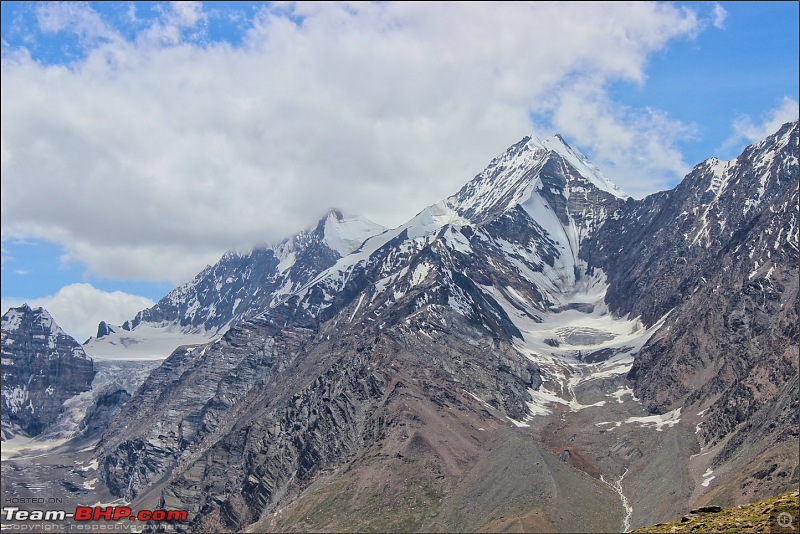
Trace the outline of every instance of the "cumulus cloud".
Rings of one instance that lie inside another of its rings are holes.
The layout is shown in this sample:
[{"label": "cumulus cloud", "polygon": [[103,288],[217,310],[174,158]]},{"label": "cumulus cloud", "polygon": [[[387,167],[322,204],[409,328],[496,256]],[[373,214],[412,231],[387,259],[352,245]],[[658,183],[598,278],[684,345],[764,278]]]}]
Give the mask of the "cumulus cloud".
[{"label": "cumulus cloud", "polygon": [[[157,6],[158,10],[162,13],[162,19],[151,25],[140,37],[141,41],[152,45],[165,44],[172,45],[180,43],[185,38],[190,41],[195,41],[202,38],[205,34],[204,29],[200,23],[205,21],[208,17],[203,11],[202,1],[173,1],[165,8]],[[190,34],[184,35],[188,29]]]},{"label": "cumulus cloud", "polygon": [[54,295],[29,300],[2,297],[2,307],[3,313],[11,307],[17,307],[25,303],[32,307],[43,307],[48,311],[63,330],[81,343],[96,333],[99,322],[103,320],[112,324],[120,324],[134,316],[137,312],[154,305],[153,301],[144,297],[128,294],[120,291],[106,292],[98,289],[87,283],[77,283],[63,287]]},{"label": "cumulus cloud", "polygon": [[533,130],[532,116],[542,118],[541,133],[563,132],[568,140],[587,148],[606,174],[631,193],[646,194],[679,177],[686,167],[674,144],[689,128],[655,110],[622,108],[609,99],[606,89],[612,82],[644,83],[647,59],[673,39],[692,37],[700,25],[693,10],[660,3],[316,3],[264,4],[252,20],[240,47],[205,39],[209,14],[197,3],[173,3],[132,39],[113,32],[87,4],[43,5],[39,23],[49,31],[81,32],[92,44],[84,58],[67,66],[41,64],[26,53],[4,53],[2,64],[2,237],[40,237],[64,244],[67,254],[102,276],[186,280],[224,251],[279,239],[311,224],[332,205],[390,226],[400,224],[424,207],[454,192],[495,156]]}]

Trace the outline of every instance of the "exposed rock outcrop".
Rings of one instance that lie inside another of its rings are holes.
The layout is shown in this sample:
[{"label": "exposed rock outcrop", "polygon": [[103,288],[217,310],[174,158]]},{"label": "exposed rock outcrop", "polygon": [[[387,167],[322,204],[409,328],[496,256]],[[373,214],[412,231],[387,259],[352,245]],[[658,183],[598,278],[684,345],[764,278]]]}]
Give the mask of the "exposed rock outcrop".
[{"label": "exposed rock outcrop", "polygon": [[80,344],[62,330],[45,309],[24,306],[11,308],[2,317],[2,420],[4,437],[17,432],[30,437],[37,436],[57,420],[66,400],[90,389],[95,373],[93,362],[86,354]]}]

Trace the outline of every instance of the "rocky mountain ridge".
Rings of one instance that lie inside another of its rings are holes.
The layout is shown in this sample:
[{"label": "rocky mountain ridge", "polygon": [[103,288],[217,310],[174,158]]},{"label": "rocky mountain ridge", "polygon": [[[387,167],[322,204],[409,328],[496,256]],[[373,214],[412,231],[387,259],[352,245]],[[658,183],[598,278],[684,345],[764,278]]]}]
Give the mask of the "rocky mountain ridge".
[{"label": "rocky mountain ridge", "polygon": [[[768,138],[747,148],[738,158],[727,163],[712,158],[700,164],[672,191],[657,194],[634,204],[625,216],[608,221],[585,248],[592,264],[609,273],[608,304],[618,314],[638,315],[649,325],[669,311],[665,326],[639,352],[629,374],[635,392],[655,413],[677,409],[703,411],[703,420],[698,426],[698,435],[705,446],[727,442],[713,465],[738,457],[744,458],[797,443],[799,435],[798,362],[799,317],[798,288],[798,123],[789,123]],[[743,465],[744,474],[751,475],[762,467]],[[791,470],[791,458],[778,463]]]}]

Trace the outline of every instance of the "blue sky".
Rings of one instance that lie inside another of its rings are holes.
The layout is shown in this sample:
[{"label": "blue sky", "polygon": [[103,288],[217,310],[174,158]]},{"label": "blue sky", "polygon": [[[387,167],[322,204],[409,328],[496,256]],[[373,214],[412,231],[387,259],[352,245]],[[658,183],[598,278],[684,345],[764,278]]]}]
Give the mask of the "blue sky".
[{"label": "blue sky", "polygon": [[696,135],[681,145],[688,163],[693,164],[712,156],[728,159],[735,157],[749,141],[742,138],[730,143],[732,122],[746,116],[758,119],[775,107],[785,97],[798,97],[798,5],[794,2],[723,2],[722,5],[727,13],[722,31],[704,31],[696,39],[673,42],[663,51],[654,54],[647,69],[648,82],[641,87],[620,83],[611,90],[616,97],[634,107],[651,106],[668,111],[671,117],[686,123],[694,123],[697,130]]},{"label": "blue sky", "polygon": [[119,323],[218,259],[223,252],[277,240],[310,225],[332,205],[391,227],[402,223],[425,206],[451,194],[505,148],[529,133],[545,137],[559,132],[627,192],[637,197],[674,186],[693,165],[708,157],[733,158],[747,145],[798,116],[798,2],[580,3],[492,3],[272,4],[244,2],[47,3],[2,1],[2,307],[26,302],[48,306],[58,322],[81,339],[102,319]]}]

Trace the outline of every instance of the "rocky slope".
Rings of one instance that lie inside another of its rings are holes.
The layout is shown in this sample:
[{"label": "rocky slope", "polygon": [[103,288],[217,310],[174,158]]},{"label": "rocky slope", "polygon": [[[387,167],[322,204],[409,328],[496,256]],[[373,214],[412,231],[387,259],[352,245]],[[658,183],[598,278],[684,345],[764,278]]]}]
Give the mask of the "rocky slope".
[{"label": "rocky slope", "polygon": [[[737,457],[741,464],[740,483],[759,479],[753,475],[763,468],[762,462],[752,461],[782,448],[795,448],[799,437],[798,355],[800,344],[798,288],[798,123],[788,123],[767,139],[749,147],[730,163],[712,159],[699,164],[676,189],[628,204],[620,216],[607,222],[585,249],[591,265],[603,268],[609,278],[608,303],[617,314],[640,315],[647,325],[669,312],[664,328],[639,352],[629,375],[635,392],[653,412],[664,413],[678,408],[703,414],[696,431],[706,448],[725,442],[712,463],[713,469]],[[795,453],[765,460],[791,473],[798,463]]]},{"label": "rocky slope", "polygon": [[2,353],[2,420],[4,440],[16,434],[32,437],[38,435],[55,422],[63,410],[64,401],[90,389],[95,373],[93,362],[78,343],[61,329],[46,310],[23,305],[17,308],[10,308],[2,317],[1,341]]}]

